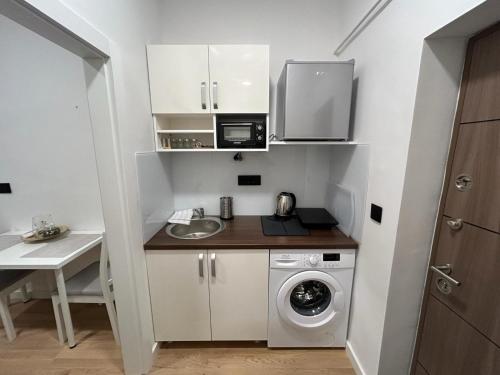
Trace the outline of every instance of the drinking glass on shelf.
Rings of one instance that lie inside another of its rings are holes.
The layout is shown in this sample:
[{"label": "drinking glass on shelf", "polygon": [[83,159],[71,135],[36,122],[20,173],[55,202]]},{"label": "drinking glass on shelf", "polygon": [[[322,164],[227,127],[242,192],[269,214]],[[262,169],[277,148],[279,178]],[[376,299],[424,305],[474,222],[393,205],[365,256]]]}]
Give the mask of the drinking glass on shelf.
[{"label": "drinking glass on shelf", "polygon": [[38,233],[41,232],[45,232],[54,230],[55,226],[53,219],[51,214],[39,214],[41,215],[37,215],[32,218],[32,230]]},{"label": "drinking glass on shelf", "polygon": [[191,148],[199,148],[201,147],[201,143],[198,139],[194,138],[192,139],[191,140]]}]

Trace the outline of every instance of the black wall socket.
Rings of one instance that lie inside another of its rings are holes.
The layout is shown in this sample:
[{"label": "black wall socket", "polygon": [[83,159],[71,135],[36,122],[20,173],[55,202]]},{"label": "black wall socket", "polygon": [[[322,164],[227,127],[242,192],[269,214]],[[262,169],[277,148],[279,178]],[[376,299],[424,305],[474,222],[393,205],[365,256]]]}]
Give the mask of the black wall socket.
[{"label": "black wall socket", "polygon": [[370,214],[371,219],[379,223],[381,223],[382,219],[382,215],[383,209],[382,207],[372,203],[371,205],[371,209]]},{"label": "black wall socket", "polygon": [[11,194],[12,192],[11,188],[10,183],[0,183],[0,194]]},{"label": "black wall socket", "polygon": [[238,185],[248,186],[249,185],[261,185],[261,175],[238,175]]}]

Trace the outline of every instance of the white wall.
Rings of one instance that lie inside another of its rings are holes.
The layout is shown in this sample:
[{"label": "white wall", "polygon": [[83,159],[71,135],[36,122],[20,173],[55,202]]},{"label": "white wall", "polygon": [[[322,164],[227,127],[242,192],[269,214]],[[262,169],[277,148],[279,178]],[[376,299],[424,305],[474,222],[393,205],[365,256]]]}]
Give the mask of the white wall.
[{"label": "white wall", "polygon": [[350,221],[350,217],[343,209],[339,211],[336,207],[336,202],[340,203],[342,207],[346,199],[342,193],[342,198],[335,199],[334,195],[337,190],[333,187],[336,183],[354,194],[354,221],[352,231],[352,237],[359,242],[363,241],[362,234],[365,215],[366,197],[367,186],[368,184],[370,149],[370,145],[356,145],[358,146],[340,147],[332,147],[330,154],[330,190],[328,198],[327,206],[341,224],[342,222],[342,215],[346,215],[346,221]]},{"label": "white wall", "polygon": [[[419,70],[424,38],[431,33],[481,2],[477,0],[445,1],[437,2],[429,0],[422,1],[400,0],[391,3],[342,54],[339,58],[356,58],[356,75],[359,79],[354,138],[371,145],[370,170],[367,206],[371,201],[384,207],[382,224],[375,223],[366,214],[360,250],[358,256],[349,339],[349,345],[359,360],[362,368],[366,374],[401,374],[408,365],[416,322],[413,317],[407,321],[403,315],[408,310],[391,306],[391,316],[386,316],[388,302],[408,291],[391,284],[391,273],[396,270],[404,273],[404,267],[412,267],[411,262],[398,263],[398,259],[411,259],[411,256],[398,258],[396,252],[422,251],[428,254],[429,248],[421,247],[425,240],[416,247],[395,248],[398,229],[406,234],[408,226],[419,224],[408,220],[401,222],[399,217],[403,196],[404,182],[413,118]],[[371,1],[362,0],[350,2],[344,2],[337,15],[344,26],[340,28],[341,39],[350,31],[349,26],[355,24],[362,13],[360,4],[366,4],[366,11],[372,5]],[[391,331],[391,324],[396,321],[399,325],[404,321],[407,329],[398,333],[400,339],[405,342],[405,348],[396,355],[388,352],[381,352],[383,335]],[[421,202],[421,209],[432,211],[429,207],[436,207],[438,201],[426,200]],[[424,274],[413,284],[420,291]],[[389,294],[390,285],[396,294]]]},{"label": "white wall", "polygon": [[235,0],[169,0],[162,1],[163,10],[161,14],[162,24],[162,34],[161,43],[187,44],[202,43],[238,44],[253,43],[270,45],[271,109],[271,128],[274,129],[275,112],[275,85],[286,59],[321,60],[334,60],[332,39],[335,33],[335,18],[337,0],[313,0],[309,1],[291,0],[259,1]]},{"label": "white wall", "polygon": [[136,158],[140,199],[142,218],[143,238],[144,244],[165,225],[174,208],[174,197],[172,184],[171,163],[170,155],[153,152],[136,153]]},{"label": "white wall", "polygon": [[[172,154],[172,177],[176,209],[199,207],[204,207],[207,214],[219,215],[219,197],[226,195],[233,196],[233,214],[238,215],[250,215],[273,214],[276,207],[276,195],[283,191],[292,192],[297,196],[297,207],[323,207],[326,203],[329,178],[331,148],[327,146],[318,147],[288,146],[275,146],[268,152],[251,152],[243,153],[244,160],[240,162],[233,161],[233,153],[225,152],[203,153],[195,153],[188,155],[184,153]],[[238,186],[236,177],[240,174],[260,174],[262,184],[259,186]]]},{"label": "white wall", "polygon": [[0,50],[2,54],[0,65],[0,112],[2,116],[0,123],[0,182],[11,182],[13,194],[0,194],[0,227],[5,230],[27,231],[31,228],[31,217],[41,213],[51,213],[56,222],[67,224],[74,230],[103,230],[103,223],[94,151],[81,58],[50,42],[29,30],[0,15]]}]

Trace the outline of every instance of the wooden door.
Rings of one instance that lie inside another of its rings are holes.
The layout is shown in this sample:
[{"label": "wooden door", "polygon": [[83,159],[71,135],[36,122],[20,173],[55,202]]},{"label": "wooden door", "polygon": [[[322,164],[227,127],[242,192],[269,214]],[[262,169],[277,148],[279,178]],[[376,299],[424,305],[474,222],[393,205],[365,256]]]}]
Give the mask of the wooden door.
[{"label": "wooden door", "polygon": [[434,242],[430,260],[430,268],[425,291],[412,370],[412,374],[445,375],[487,375],[500,374],[500,142],[500,23],[472,38],[469,43],[445,181]]},{"label": "wooden door", "polygon": [[461,219],[465,221],[489,230],[500,232],[500,121],[492,121],[488,122],[470,123],[460,125],[458,135],[452,167],[451,176],[448,189],[444,213],[448,216]]},{"label": "wooden door", "polygon": [[208,45],[148,45],[147,50],[150,90],[152,109],[153,114],[195,114],[210,113],[209,71],[208,50]]},{"label": "wooden door", "polygon": [[[500,234],[490,232],[469,224],[464,224],[460,230],[453,230],[447,225],[442,225],[434,264],[439,265],[450,264],[451,271],[450,275],[462,284],[457,287],[452,287],[448,294],[442,293],[438,287],[438,283],[442,278],[437,274],[433,274],[431,282],[431,294],[437,299],[446,305],[480,332],[490,338],[496,345],[500,346]],[[446,222],[452,218],[445,218]]]},{"label": "wooden door", "polygon": [[427,314],[422,335],[422,341],[418,357],[419,364],[431,375],[500,375],[500,349],[473,328],[447,307],[431,296],[428,303]]},{"label": "wooden door", "polygon": [[500,33],[495,29],[491,29],[479,38],[474,40],[469,53],[471,57],[468,80],[465,93],[462,113],[461,118],[461,123],[495,120],[500,119],[500,75],[497,73],[500,65],[500,49],[496,46],[500,46]]},{"label": "wooden door", "polygon": [[209,45],[210,78],[211,82],[212,113],[269,113],[269,46],[265,45]]},{"label": "wooden door", "polygon": [[210,287],[210,300],[212,335],[212,340],[267,340],[268,296],[269,250],[257,249],[255,250],[221,250],[209,251]]},{"label": "wooden door", "polygon": [[211,341],[207,256],[207,252],[203,250],[151,250],[146,253],[148,275],[154,328],[155,340],[160,341]]}]

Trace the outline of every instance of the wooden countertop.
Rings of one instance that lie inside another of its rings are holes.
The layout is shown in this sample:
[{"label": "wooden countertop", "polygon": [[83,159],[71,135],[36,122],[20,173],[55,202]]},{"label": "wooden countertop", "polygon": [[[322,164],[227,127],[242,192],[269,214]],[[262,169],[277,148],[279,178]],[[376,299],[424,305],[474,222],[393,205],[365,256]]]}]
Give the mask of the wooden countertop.
[{"label": "wooden countertop", "polygon": [[225,221],[226,228],[223,231],[211,237],[197,240],[185,240],[173,238],[167,235],[164,227],[157,233],[144,246],[144,250],[169,250],[192,249],[256,249],[260,248],[273,249],[305,249],[309,248],[328,249],[354,249],[358,248],[358,244],[353,239],[349,238],[337,229],[327,230],[311,230],[309,236],[264,236],[262,229],[260,216],[235,216],[233,220]]}]

